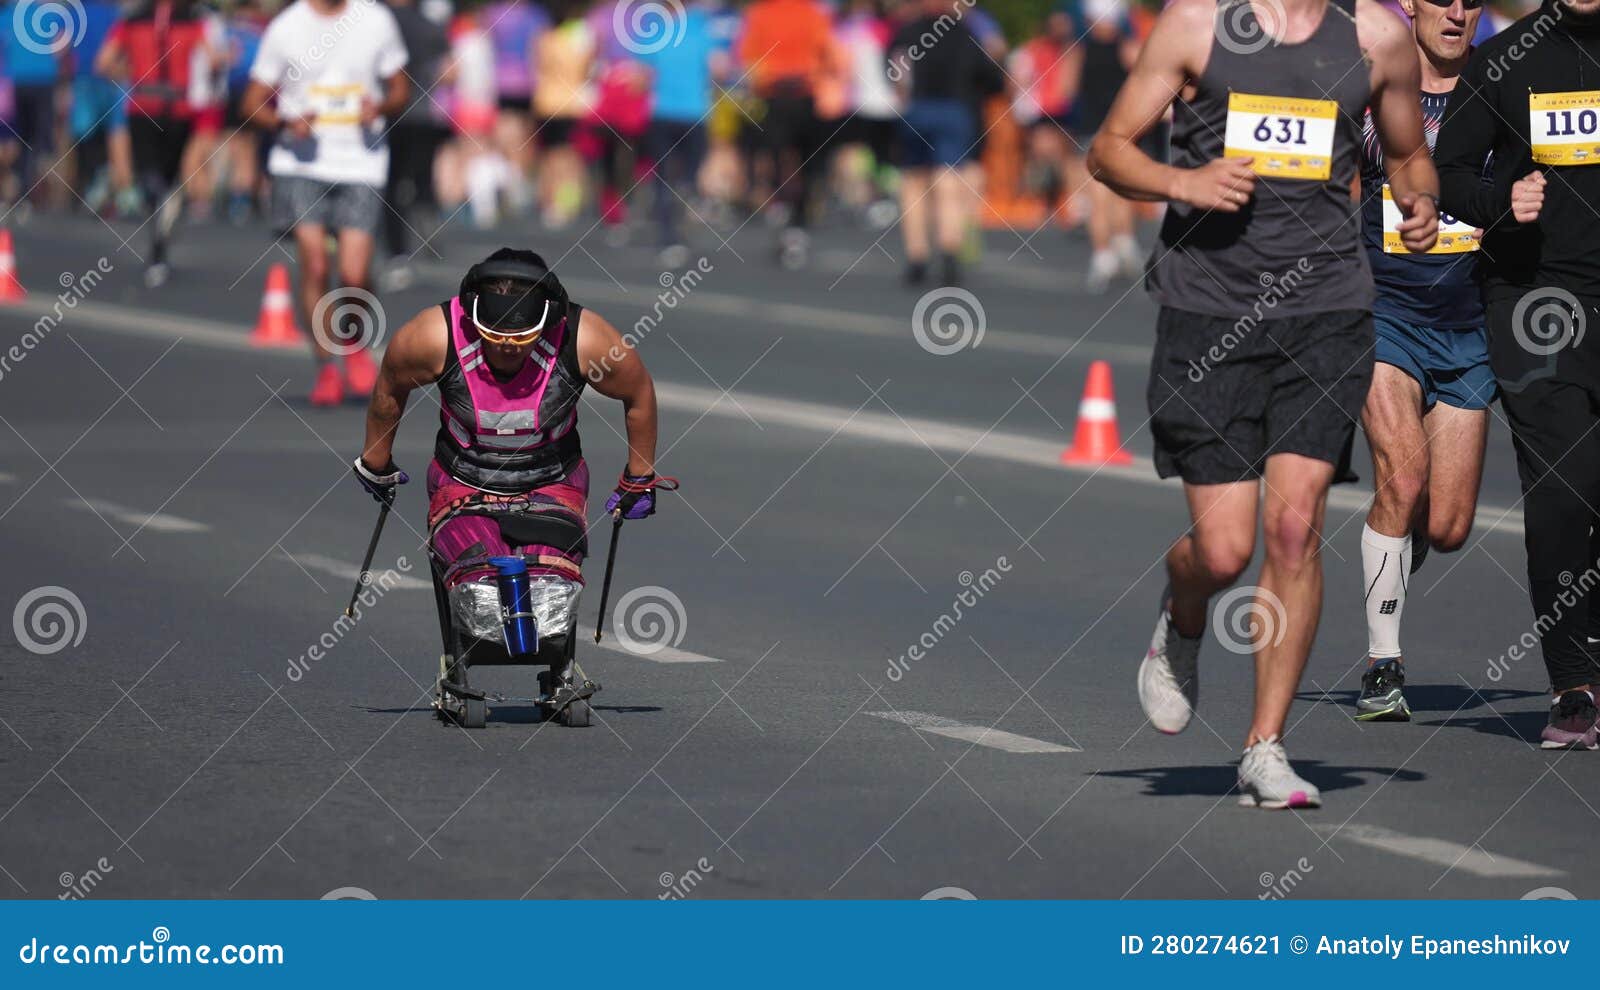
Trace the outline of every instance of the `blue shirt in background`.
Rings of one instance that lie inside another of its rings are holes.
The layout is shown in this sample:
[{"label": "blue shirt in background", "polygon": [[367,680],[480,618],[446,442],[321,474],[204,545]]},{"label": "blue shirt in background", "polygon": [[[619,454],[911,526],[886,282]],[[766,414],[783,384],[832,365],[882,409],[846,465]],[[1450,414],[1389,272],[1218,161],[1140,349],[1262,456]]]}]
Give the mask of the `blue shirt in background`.
[{"label": "blue shirt in background", "polygon": [[[666,45],[659,51],[642,54],[639,59],[652,71],[653,118],[663,120],[693,122],[699,120],[709,112],[712,96],[711,57],[719,47],[711,19],[703,9],[691,8],[684,13],[681,42]],[[680,27],[674,24],[671,29],[673,38]]]},{"label": "blue shirt in background", "polygon": [[[11,28],[0,32],[0,53],[9,77],[18,85],[52,84],[57,78],[57,59],[51,45],[70,43],[70,36],[64,41],[46,33],[42,29],[63,28],[61,20],[49,21],[41,26],[23,10],[20,17],[16,4],[6,4],[0,11],[0,22]],[[69,32],[75,29],[75,22],[68,21],[64,26]]]}]

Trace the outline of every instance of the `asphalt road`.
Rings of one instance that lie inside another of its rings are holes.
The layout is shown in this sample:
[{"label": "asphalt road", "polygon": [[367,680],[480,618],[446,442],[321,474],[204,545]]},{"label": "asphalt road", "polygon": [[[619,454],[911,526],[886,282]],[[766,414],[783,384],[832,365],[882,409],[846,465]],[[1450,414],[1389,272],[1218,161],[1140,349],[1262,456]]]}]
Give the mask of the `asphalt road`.
[{"label": "asphalt road", "polygon": [[[482,732],[440,725],[428,710],[438,630],[426,578],[421,484],[405,489],[377,559],[402,580],[318,661],[302,658],[335,628],[375,514],[346,467],[360,443],[360,409],[311,410],[306,355],[248,347],[267,265],[283,258],[260,228],[190,227],[174,253],[178,273],[159,293],[141,287],[133,226],[37,215],[15,231],[27,304],[0,309],[0,343],[17,343],[63,292],[74,300],[54,329],[0,375],[0,604],[33,619],[0,633],[0,889],[15,897],[112,897],[314,898],[347,886],[381,897],[918,897],[948,887],[979,897],[1519,897],[1540,887],[1593,896],[1594,756],[1540,752],[1544,675],[1537,659],[1500,659],[1533,624],[1524,592],[1517,489],[1504,429],[1495,427],[1479,529],[1460,554],[1432,559],[1413,584],[1406,629],[1414,723],[1360,726],[1348,717],[1365,645],[1359,592],[1360,485],[1341,490],[1329,515],[1327,607],[1289,740],[1290,756],[1325,795],[1324,809],[1293,814],[1239,810],[1230,794],[1250,701],[1249,658],[1224,642],[1236,614],[1219,615],[1203,655],[1201,717],[1184,736],[1163,738],[1142,722],[1132,685],[1162,585],[1159,556],[1185,521],[1179,491],[1151,473],[1141,394],[1154,310],[1136,286],[1082,294],[1083,243],[1072,235],[995,233],[968,286],[984,316],[977,345],[932,355],[911,332],[916,295],[897,284],[894,236],[824,230],[810,272],[783,274],[769,262],[769,232],[751,224],[724,244],[703,232],[700,280],[669,292],[650,249],[610,246],[599,232],[442,233],[415,289],[382,298],[389,328],[448,293],[467,265],[503,239],[542,249],[583,300],[626,329],[672,294],[640,346],[662,389],[664,470],[684,480],[656,518],[625,528],[614,596],[669,618],[671,650],[648,657],[588,646],[597,594],[585,595],[580,663],[604,688],[591,729],[540,724],[521,703],[498,704]],[[1060,467],[1089,361],[1112,360],[1134,468],[1091,472]],[[584,411],[584,442],[598,480],[620,467],[619,410],[592,399]],[[423,396],[404,425],[397,459],[420,477],[437,415]],[[478,683],[513,696],[533,693],[531,670],[480,671]],[[110,272],[77,300],[85,271]]]}]

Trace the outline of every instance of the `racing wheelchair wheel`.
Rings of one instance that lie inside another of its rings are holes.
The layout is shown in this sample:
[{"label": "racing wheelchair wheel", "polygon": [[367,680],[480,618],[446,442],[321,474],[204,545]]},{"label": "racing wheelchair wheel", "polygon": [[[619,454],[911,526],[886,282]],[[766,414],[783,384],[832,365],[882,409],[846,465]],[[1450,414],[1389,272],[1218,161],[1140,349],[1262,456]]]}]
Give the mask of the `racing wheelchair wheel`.
[{"label": "racing wheelchair wheel", "polygon": [[560,723],[567,727],[590,727],[592,718],[592,708],[586,700],[574,700],[558,716]]},{"label": "racing wheelchair wheel", "polygon": [[462,701],[460,722],[464,728],[475,729],[485,728],[487,711],[486,703],[483,699],[467,698]]}]

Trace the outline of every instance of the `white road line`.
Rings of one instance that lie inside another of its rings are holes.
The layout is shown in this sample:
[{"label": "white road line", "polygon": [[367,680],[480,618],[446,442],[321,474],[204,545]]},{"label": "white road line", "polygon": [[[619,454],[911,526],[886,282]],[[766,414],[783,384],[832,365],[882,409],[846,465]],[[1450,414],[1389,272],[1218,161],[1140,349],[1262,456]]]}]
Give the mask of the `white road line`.
[{"label": "white road line", "polygon": [[649,653],[632,651],[613,640],[607,640],[595,645],[600,649],[637,659],[658,663],[669,664],[720,663],[721,659],[693,652],[666,646]]},{"label": "white road line", "polygon": [[[291,560],[304,568],[317,571],[353,582],[359,577],[360,569],[358,565],[314,553],[293,553],[287,555]],[[392,569],[372,571],[370,577],[374,585],[391,589],[432,590],[432,582],[407,575]]]},{"label": "white road line", "polygon": [[948,737],[1008,752],[1029,754],[1080,752],[1076,748],[1064,746],[992,728],[970,725],[936,715],[912,711],[893,712],[866,712],[865,714],[912,727],[919,731]]},{"label": "white road line", "polygon": [[[1178,488],[1176,479],[1161,480],[1145,462],[1131,467],[1086,467],[1061,464],[1059,455],[1069,438],[1050,439],[996,430],[987,432],[954,422],[911,417],[901,418],[889,414],[739,391],[736,404],[717,390],[656,379],[658,402],[663,408],[748,422],[746,415],[798,429],[920,449],[925,445],[941,452],[1050,470],[1095,474],[1098,478]],[[221,330],[217,322],[83,301],[74,312],[74,325],[108,332],[170,340],[177,337],[201,346],[248,351],[260,358],[286,358],[303,363],[305,355],[297,349],[252,349],[245,326]],[[1474,529],[1522,536],[1525,527],[1522,510],[1479,503]],[[1337,487],[1330,492],[1328,506],[1353,513],[1364,513],[1370,501],[1370,492]],[[3,312],[45,311],[45,306],[25,300]]]},{"label": "white road line", "polygon": [[1470,847],[1448,840],[1424,836],[1413,836],[1376,825],[1348,824],[1342,827],[1334,825],[1312,825],[1313,832],[1335,839],[1347,841],[1433,864],[1487,878],[1525,878],[1562,876],[1564,871],[1488,851],[1476,846]]},{"label": "white road line", "polygon": [[183,533],[206,532],[212,528],[209,524],[161,513],[149,513],[97,498],[64,500],[63,504],[80,509],[96,511],[105,516],[156,532]]}]

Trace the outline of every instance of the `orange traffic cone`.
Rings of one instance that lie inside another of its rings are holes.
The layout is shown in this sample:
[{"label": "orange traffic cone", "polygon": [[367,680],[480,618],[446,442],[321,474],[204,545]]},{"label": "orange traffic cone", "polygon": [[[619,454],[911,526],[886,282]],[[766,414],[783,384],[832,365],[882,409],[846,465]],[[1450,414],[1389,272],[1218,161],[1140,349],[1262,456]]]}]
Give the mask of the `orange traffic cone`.
[{"label": "orange traffic cone", "polygon": [[289,276],[286,266],[282,263],[275,263],[269,270],[258,321],[251,338],[252,345],[258,347],[304,347],[305,337],[295,324]]},{"label": "orange traffic cone", "polygon": [[1074,465],[1129,465],[1134,457],[1121,447],[1113,391],[1111,365],[1103,360],[1096,360],[1089,368],[1084,392],[1080,405],[1073,443],[1061,456],[1062,463]]},{"label": "orange traffic cone", "polygon": [[0,303],[21,301],[26,298],[26,292],[16,275],[15,259],[12,236],[9,230],[0,228]]}]

